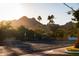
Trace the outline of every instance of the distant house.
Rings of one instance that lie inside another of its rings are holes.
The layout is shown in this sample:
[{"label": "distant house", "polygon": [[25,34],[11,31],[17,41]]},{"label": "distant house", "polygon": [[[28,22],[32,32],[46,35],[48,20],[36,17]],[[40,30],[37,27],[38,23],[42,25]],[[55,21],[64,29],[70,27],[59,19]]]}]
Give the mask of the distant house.
[{"label": "distant house", "polygon": [[77,40],[77,37],[68,37],[68,40]]}]

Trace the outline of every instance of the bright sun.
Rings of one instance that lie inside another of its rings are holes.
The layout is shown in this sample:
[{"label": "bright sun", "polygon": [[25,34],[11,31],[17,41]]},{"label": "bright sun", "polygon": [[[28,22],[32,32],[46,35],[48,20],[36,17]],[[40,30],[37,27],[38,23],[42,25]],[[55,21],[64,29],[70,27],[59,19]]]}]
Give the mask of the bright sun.
[{"label": "bright sun", "polygon": [[6,3],[8,4],[0,4],[0,21],[4,20],[8,20],[17,19],[23,15],[22,8],[21,9],[21,4],[14,4],[10,3],[12,4],[8,3],[10,4]]}]

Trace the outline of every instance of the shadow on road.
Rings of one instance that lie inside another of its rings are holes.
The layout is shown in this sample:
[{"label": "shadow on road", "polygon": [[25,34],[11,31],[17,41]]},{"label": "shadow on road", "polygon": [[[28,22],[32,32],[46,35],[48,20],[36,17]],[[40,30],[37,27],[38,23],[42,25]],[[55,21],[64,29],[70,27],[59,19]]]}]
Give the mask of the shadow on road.
[{"label": "shadow on road", "polygon": [[[7,40],[7,41],[5,41],[5,44],[7,46],[7,49],[8,49],[14,52],[12,55],[22,55],[22,54],[26,54],[26,53],[33,53],[33,52],[38,51],[35,48],[32,47],[32,45],[28,43],[25,44],[22,41],[19,41],[19,40]],[[8,48],[9,47],[9,48]]]}]

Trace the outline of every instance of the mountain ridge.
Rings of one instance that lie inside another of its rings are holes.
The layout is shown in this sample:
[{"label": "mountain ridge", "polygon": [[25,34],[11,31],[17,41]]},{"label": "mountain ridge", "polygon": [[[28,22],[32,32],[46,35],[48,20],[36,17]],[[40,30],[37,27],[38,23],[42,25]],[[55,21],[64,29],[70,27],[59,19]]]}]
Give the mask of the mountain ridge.
[{"label": "mountain ridge", "polygon": [[15,21],[12,21],[11,25],[15,28],[17,28],[21,26],[25,26],[23,27],[30,29],[35,30],[39,28],[43,28],[43,24],[42,24],[39,22],[34,18],[29,18],[25,16],[22,16],[22,17]]}]

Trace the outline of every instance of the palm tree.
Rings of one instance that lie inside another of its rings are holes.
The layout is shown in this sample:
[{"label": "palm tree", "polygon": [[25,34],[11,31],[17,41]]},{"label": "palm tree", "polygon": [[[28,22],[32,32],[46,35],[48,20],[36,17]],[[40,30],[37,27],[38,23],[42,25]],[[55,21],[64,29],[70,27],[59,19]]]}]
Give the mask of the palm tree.
[{"label": "palm tree", "polygon": [[41,16],[37,16],[39,17],[37,18],[39,21],[43,19],[42,18]]},{"label": "palm tree", "polygon": [[54,20],[54,15],[50,15],[52,16],[48,16],[49,23],[47,24],[53,24],[54,23],[53,18]]},{"label": "palm tree", "polygon": [[[64,5],[71,9],[73,12],[69,14],[72,14],[74,17],[75,18],[71,20],[78,22],[76,24],[76,28],[79,30],[79,9],[77,10],[75,10],[71,7],[64,3]],[[79,48],[79,31],[78,32],[78,38],[75,44],[75,47],[78,48]]]}]

